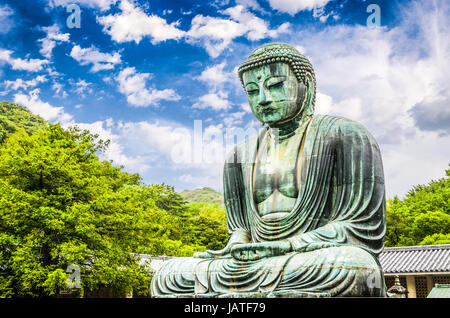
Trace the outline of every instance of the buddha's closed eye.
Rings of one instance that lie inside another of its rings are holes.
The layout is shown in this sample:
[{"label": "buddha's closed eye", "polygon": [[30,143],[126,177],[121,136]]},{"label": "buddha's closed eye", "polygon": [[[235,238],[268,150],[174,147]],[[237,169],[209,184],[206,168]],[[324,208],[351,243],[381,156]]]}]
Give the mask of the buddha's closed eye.
[{"label": "buddha's closed eye", "polygon": [[270,77],[270,78],[266,80],[265,86],[268,88],[277,87],[279,87],[283,85],[286,79],[286,76],[273,76],[275,77]]},{"label": "buddha's closed eye", "polygon": [[253,94],[258,93],[259,89],[258,85],[254,83],[251,83],[246,86],[246,90],[248,94]]}]

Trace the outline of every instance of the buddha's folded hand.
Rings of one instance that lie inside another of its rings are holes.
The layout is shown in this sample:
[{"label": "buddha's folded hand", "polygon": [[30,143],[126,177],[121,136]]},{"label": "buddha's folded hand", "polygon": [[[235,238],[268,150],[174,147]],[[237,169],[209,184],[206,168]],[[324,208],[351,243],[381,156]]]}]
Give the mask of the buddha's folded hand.
[{"label": "buddha's folded hand", "polygon": [[231,236],[227,244],[223,249],[219,250],[209,250],[195,253],[192,257],[199,258],[216,258],[231,257],[231,251],[234,246],[240,244],[248,243],[250,239],[249,238],[249,232],[242,230],[236,230]]},{"label": "buddha's folded hand", "polygon": [[275,241],[273,242],[252,243],[246,244],[237,244],[231,248],[231,256],[237,260],[246,261],[257,260],[262,258],[283,255],[292,251],[291,243],[287,241]]},{"label": "buddha's folded hand", "polygon": [[219,258],[223,257],[230,256],[231,249],[233,245],[227,245],[224,249],[218,250],[208,250],[194,253],[193,257],[196,258]]}]

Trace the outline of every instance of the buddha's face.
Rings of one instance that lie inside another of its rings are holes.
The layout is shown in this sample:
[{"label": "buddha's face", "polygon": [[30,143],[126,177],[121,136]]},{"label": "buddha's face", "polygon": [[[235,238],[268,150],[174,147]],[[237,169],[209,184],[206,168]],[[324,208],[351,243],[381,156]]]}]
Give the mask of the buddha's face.
[{"label": "buddha's face", "polygon": [[255,68],[243,73],[242,77],[244,85],[252,111],[258,120],[271,126],[275,126],[289,121],[295,117],[301,110],[303,100],[305,96],[305,85],[297,80],[295,75],[287,63],[277,62]]}]

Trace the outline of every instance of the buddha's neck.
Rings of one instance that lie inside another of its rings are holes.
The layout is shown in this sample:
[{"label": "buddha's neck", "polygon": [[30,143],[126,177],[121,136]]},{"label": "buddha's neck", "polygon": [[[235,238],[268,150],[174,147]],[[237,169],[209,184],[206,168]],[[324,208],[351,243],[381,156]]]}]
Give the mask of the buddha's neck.
[{"label": "buddha's neck", "polygon": [[280,125],[274,126],[269,126],[270,134],[273,136],[277,135],[279,139],[282,140],[286,139],[294,134],[296,129],[298,128],[299,124],[297,121],[293,120],[286,123]]},{"label": "buddha's neck", "polygon": [[280,140],[284,140],[295,134],[295,132],[302,122],[308,118],[301,118],[301,120],[295,119],[291,120],[287,122],[275,125],[269,125],[269,131],[272,136],[273,136],[277,135]]}]

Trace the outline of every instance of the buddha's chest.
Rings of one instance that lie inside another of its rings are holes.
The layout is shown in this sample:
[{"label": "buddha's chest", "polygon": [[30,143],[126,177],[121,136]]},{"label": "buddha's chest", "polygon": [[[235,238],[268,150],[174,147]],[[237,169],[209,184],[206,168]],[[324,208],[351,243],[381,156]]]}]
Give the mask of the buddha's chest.
[{"label": "buddha's chest", "polygon": [[[297,180],[298,172],[298,163],[299,151],[301,140],[300,136],[294,136],[289,140],[276,144],[271,144],[267,142],[261,148],[258,155],[254,173],[254,197],[257,204],[265,201],[269,199],[281,201],[283,198],[290,199],[295,199],[298,195],[298,184]],[[280,202],[271,202],[271,205],[278,206]],[[273,196],[274,193],[278,195]],[[290,202],[293,200],[286,200]]]}]

